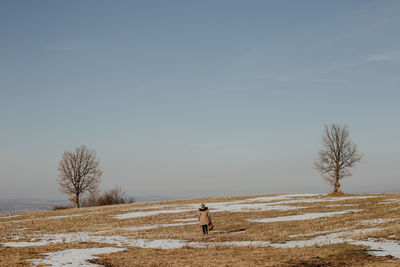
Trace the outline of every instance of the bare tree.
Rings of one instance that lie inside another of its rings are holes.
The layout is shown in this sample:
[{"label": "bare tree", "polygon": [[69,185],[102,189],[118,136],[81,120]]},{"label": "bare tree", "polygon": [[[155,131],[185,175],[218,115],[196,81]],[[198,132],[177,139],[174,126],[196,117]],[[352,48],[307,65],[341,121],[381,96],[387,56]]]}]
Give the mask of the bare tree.
[{"label": "bare tree", "polygon": [[331,124],[329,127],[325,124],[325,130],[322,139],[322,148],[318,153],[318,157],[314,163],[314,167],[325,179],[329,183],[334,187],[333,192],[338,193],[341,185],[341,180],[345,177],[351,175],[350,168],[355,166],[362,158],[362,154],[357,150],[357,146],[350,140],[349,134],[349,130],[347,125],[342,126],[337,124]]},{"label": "bare tree", "polygon": [[61,192],[72,195],[73,196],[69,199],[74,202],[76,207],[80,208],[80,198],[83,193],[95,191],[99,184],[102,172],[99,168],[99,161],[96,157],[96,152],[93,150],[88,150],[84,144],[72,151],[65,151],[61,160],[58,165],[59,176],[58,183],[59,183]]}]

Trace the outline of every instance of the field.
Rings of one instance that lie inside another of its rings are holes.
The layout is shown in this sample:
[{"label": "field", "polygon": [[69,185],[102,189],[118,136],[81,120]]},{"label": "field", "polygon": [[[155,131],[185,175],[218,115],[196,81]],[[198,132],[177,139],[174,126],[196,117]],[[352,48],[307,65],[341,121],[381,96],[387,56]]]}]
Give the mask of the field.
[{"label": "field", "polygon": [[[400,194],[376,194],[332,196],[308,194],[280,194],[276,195],[248,196],[139,203],[124,205],[37,212],[0,216],[0,266],[208,266],[400,266]],[[209,207],[215,226],[208,236],[203,236],[197,221],[198,209],[202,201]]]}]

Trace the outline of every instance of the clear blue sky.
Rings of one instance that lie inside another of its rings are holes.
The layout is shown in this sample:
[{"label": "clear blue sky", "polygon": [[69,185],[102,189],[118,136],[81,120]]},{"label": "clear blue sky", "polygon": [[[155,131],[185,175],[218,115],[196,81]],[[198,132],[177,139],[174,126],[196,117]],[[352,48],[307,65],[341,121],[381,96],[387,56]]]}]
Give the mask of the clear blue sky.
[{"label": "clear blue sky", "polygon": [[345,123],[350,125],[351,137],[364,155],[363,162],[354,169],[353,176],[344,180],[342,189],[346,192],[383,191],[400,191],[400,103],[400,1],[100,1],[3,1],[0,5],[0,198],[38,197],[67,198],[57,191],[57,164],[65,150],[72,150],[83,144],[97,152],[104,173],[102,187],[109,188],[118,185],[132,195],[203,196],[284,192],[328,192],[329,187],[312,167],[320,144],[324,123]]}]

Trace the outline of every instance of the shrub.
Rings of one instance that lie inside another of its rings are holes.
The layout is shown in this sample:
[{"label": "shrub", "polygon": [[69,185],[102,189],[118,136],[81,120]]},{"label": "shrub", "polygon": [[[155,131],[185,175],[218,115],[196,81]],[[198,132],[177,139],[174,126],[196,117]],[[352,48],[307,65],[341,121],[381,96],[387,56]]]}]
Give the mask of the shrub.
[{"label": "shrub", "polygon": [[88,196],[84,198],[82,202],[82,206],[101,206],[108,205],[123,204],[127,204],[135,202],[135,201],[134,197],[130,196],[126,196],[126,193],[119,187],[117,186],[113,189],[111,189],[107,191],[104,191],[101,195],[98,191],[91,192]]},{"label": "shrub", "polygon": [[60,210],[74,208],[70,206],[55,206],[54,205],[53,210]]}]

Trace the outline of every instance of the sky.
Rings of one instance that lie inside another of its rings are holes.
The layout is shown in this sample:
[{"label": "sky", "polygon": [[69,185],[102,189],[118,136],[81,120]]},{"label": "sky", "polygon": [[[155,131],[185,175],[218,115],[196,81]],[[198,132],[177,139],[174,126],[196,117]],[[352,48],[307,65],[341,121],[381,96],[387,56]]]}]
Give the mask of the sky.
[{"label": "sky", "polygon": [[350,137],[364,155],[363,161],[352,170],[353,176],[344,178],[341,189],[345,192],[399,192],[400,134],[400,1],[223,1],[101,1],[26,1],[2,0],[0,7],[0,198],[29,198],[68,199],[59,191],[57,165],[64,151],[71,151],[83,144],[97,152],[103,174],[101,188],[108,189],[117,185],[133,196],[199,197],[293,192],[326,193],[332,189],[313,168],[325,124],[337,123],[349,125]]}]

